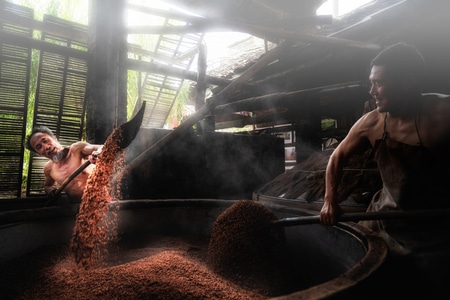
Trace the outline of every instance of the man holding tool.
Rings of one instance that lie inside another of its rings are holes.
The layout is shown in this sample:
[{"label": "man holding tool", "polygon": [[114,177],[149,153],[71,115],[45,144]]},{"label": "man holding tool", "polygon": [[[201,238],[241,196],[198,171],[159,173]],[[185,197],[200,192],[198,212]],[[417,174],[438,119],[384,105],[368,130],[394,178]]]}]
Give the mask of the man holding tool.
[{"label": "man holding tool", "polygon": [[[362,116],[352,127],[346,137],[334,151],[329,160],[326,173],[324,204],[320,212],[320,222],[331,225],[337,222],[341,213],[337,191],[345,163],[353,154],[372,148],[383,182],[383,187],[373,198],[368,208],[368,212],[384,211],[415,211],[446,208],[450,207],[450,199],[447,186],[450,167],[450,96],[439,94],[422,94],[422,85],[425,80],[425,62],[420,52],[413,46],[403,43],[398,43],[384,49],[372,60],[369,79],[371,84],[370,94],[376,100],[376,108]],[[411,275],[415,279],[421,278],[420,287],[432,287],[428,291],[436,292],[446,288],[445,284],[449,279],[449,267],[450,239],[448,219],[443,218],[429,219],[419,218],[404,220],[400,219],[363,221],[360,223],[378,232],[388,244],[390,252],[388,258],[396,262],[400,262],[390,275],[399,276]],[[409,290],[415,287],[413,281],[407,281]]]},{"label": "man holding tool", "polygon": [[[64,190],[71,202],[80,202],[82,197],[87,180],[95,165],[96,160],[102,149],[102,145],[89,144],[89,143],[80,141],[74,143],[68,147],[63,147],[59,142],[56,137],[50,129],[44,126],[39,126],[34,128],[26,140],[25,147],[29,150],[50,159],[44,166],[44,172],[45,178],[44,189],[47,194],[51,198],[62,184],[81,166],[85,163],[87,166],[65,186]],[[88,166],[86,161],[90,161]]]}]

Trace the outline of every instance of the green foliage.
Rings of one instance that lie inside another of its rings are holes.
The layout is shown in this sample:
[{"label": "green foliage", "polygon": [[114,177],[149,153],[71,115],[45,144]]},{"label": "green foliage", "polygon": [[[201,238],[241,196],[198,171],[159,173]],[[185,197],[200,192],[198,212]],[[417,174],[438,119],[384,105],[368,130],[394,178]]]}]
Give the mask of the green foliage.
[{"label": "green foliage", "polygon": [[127,119],[130,119],[132,117],[137,101],[139,97],[139,72],[132,70],[128,70],[127,79]]},{"label": "green foliage", "polygon": [[89,0],[67,0],[63,1],[59,0],[9,0],[9,2],[23,6],[33,8],[35,15],[35,19],[42,20],[44,14],[47,14],[86,25],[88,24],[88,6]]},{"label": "green foliage", "polygon": [[[39,51],[33,48],[31,55],[32,56],[31,61],[30,74],[29,91],[27,112],[26,129],[26,134],[27,136],[31,133],[33,124],[34,109],[35,101],[35,96],[36,92],[38,71],[39,61]],[[22,189],[26,189],[26,183],[30,158],[30,154],[29,150],[25,150],[24,155],[23,167],[22,176]]]},{"label": "green foliage", "polygon": [[183,112],[185,108],[185,107],[190,101],[190,94],[191,86],[188,82],[184,81],[176,98],[168,117],[168,121],[174,118],[180,122],[183,116]]},{"label": "green foliage", "polygon": [[336,128],[336,120],[334,119],[322,119],[321,122],[321,129],[324,130],[335,128]]}]

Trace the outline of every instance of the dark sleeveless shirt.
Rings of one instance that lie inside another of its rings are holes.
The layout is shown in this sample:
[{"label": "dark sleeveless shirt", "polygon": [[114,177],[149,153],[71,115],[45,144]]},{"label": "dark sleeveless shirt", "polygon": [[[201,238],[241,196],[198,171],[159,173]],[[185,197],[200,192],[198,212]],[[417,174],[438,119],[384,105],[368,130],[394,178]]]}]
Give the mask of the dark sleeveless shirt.
[{"label": "dark sleeveless shirt", "polygon": [[[382,139],[376,140],[373,151],[383,183],[383,188],[374,196],[367,211],[410,210],[426,209],[448,207],[449,197],[446,188],[449,184],[447,176],[443,176],[440,164],[427,148],[422,145],[417,124],[415,121],[416,130],[420,143],[416,145],[410,145],[394,141],[389,138],[389,134],[386,130],[386,114]],[[381,233],[393,251],[402,254],[408,253],[413,249],[438,242],[442,236],[431,240],[428,233],[421,234],[418,238],[417,234],[422,231],[432,223],[428,222],[422,224],[416,220],[389,220],[383,221],[375,220],[360,222],[361,224]],[[439,233],[434,229],[430,229],[435,233]]]},{"label": "dark sleeveless shirt", "polygon": [[426,147],[423,147],[416,120],[415,126],[419,141],[418,145],[410,145],[394,141],[389,138],[389,134],[386,130],[387,113],[386,115],[384,125],[384,131],[381,140],[377,140],[374,147],[374,151],[375,159],[378,165],[383,183],[383,188],[388,190],[397,208],[407,210],[411,209],[430,208],[438,208],[447,205],[445,199],[448,199],[448,193],[445,188],[449,184],[444,182],[449,179],[442,175],[439,162]]}]

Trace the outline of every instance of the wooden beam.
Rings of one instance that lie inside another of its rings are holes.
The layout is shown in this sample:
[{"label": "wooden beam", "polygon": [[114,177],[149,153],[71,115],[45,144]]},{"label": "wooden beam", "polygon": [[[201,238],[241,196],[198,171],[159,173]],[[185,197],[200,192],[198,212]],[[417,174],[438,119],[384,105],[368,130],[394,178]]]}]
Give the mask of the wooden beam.
[{"label": "wooden beam", "polygon": [[[179,20],[191,24],[203,25],[207,26],[208,24],[213,26],[225,26],[226,22],[225,19],[214,19],[190,15],[173,11],[151,8],[147,6],[138,5],[129,3],[127,6],[128,8],[139,12],[171,19]],[[321,16],[311,15],[312,16],[293,17],[273,18],[266,18],[263,22],[266,26],[282,28],[296,28],[311,25],[323,25],[332,23],[332,15],[319,15]],[[266,4],[263,4],[268,8],[274,10]]]},{"label": "wooden beam", "polygon": [[206,82],[207,60],[207,55],[206,44],[201,44],[198,57],[197,68],[198,70],[196,83],[195,88],[195,109],[197,110],[201,108],[205,103],[205,98],[207,85]]},{"label": "wooden beam", "polygon": [[4,31],[0,31],[0,38],[2,41],[2,43],[10,43],[19,46],[27,47],[58,54],[65,55],[85,60],[88,58],[88,52],[55,44],[23,36],[10,33]]},{"label": "wooden beam", "polygon": [[273,38],[305,42],[312,43],[321,44],[329,46],[334,46],[363,49],[366,50],[377,51],[381,50],[381,46],[377,44],[346,39],[328,36],[318,35],[294,31],[252,25],[240,24],[239,26],[244,30],[257,36],[266,36],[270,38]]},{"label": "wooden beam", "polygon": [[[313,112],[321,115],[327,114],[329,103],[321,100],[328,99],[333,95],[344,95],[349,98],[361,99],[361,106],[365,98],[363,97],[367,92],[367,87],[361,82],[348,82],[346,83],[319,87],[311,89],[282,93],[275,93],[241,100],[228,104],[217,106],[213,111],[216,121],[216,129],[223,129],[233,127],[241,128],[247,125],[270,124],[274,125],[279,124],[298,122],[297,120],[308,119]],[[236,117],[235,113],[243,111],[256,112],[253,117]],[[316,105],[316,111],[311,111],[311,104]],[[319,109],[317,105],[321,105]]]},{"label": "wooden beam", "polygon": [[354,48],[375,51],[381,50],[381,46],[377,44],[327,36],[305,33],[298,31],[287,30],[280,28],[272,28],[248,24],[233,22],[227,22],[222,24],[207,24],[205,23],[180,26],[139,26],[127,27],[128,34],[176,34],[181,35],[190,33],[209,32],[224,32],[231,31],[244,32],[259,37],[274,41],[278,41],[280,39],[320,44],[331,46]]},{"label": "wooden beam", "polygon": [[61,38],[68,39],[85,44],[87,44],[88,36],[87,31],[80,30],[75,27],[70,28],[62,26],[55,24],[45,23],[40,21],[19,16],[15,14],[6,13],[2,13],[0,16],[0,21],[3,22],[8,23],[19,26],[26,26],[34,30],[38,30],[51,35],[57,36]]},{"label": "wooden beam", "polygon": [[[128,69],[136,70],[138,71],[159,74],[168,75],[179,78],[187,79],[196,82],[198,76],[197,72],[188,71],[183,69],[171,67],[166,65],[150,62],[140,61],[132,59],[127,59],[127,65]],[[231,80],[206,75],[205,79],[207,83],[220,86],[226,86],[231,83]]]},{"label": "wooden beam", "polygon": [[331,94],[342,93],[354,93],[367,92],[367,88],[362,82],[358,81],[356,82],[351,82],[334,85],[324,86],[310,89],[288,92],[276,93],[249,98],[218,106],[213,110],[213,114],[219,115],[242,111],[252,111],[265,110],[279,106],[288,107],[296,106],[297,107],[301,107],[303,100],[309,100],[312,98],[318,98],[328,96]]},{"label": "wooden beam", "polygon": [[264,10],[270,14],[272,14],[274,18],[280,18],[278,19],[285,18],[286,18],[286,16],[290,15],[289,12],[284,11],[276,8],[264,2],[263,2],[256,0],[251,0],[251,3],[253,3],[253,5],[260,8]]},{"label": "wooden beam", "polygon": [[138,12],[147,14],[152,15],[160,16],[166,18],[178,20],[187,22],[188,23],[194,23],[203,21],[206,18],[186,14],[177,12],[172,10],[171,11],[159,9],[142,5],[135,4],[131,3],[128,3],[126,7],[131,10],[138,11]]},{"label": "wooden beam", "polygon": [[293,122],[293,117],[291,112],[285,111],[275,111],[272,113],[259,116],[249,117],[250,116],[231,115],[216,117],[216,129],[237,128],[241,128],[248,125],[267,124],[271,124],[267,126],[286,124]]},{"label": "wooden beam", "polygon": [[164,54],[159,53],[141,48],[141,46],[134,44],[127,44],[128,53],[141,57],[144,57],[152,59],[156,59],[164,62],[168,64],[179,64],[186,60],[190,59],[198,53],[198,46],[193,47],[181,55],[175,57]]}]

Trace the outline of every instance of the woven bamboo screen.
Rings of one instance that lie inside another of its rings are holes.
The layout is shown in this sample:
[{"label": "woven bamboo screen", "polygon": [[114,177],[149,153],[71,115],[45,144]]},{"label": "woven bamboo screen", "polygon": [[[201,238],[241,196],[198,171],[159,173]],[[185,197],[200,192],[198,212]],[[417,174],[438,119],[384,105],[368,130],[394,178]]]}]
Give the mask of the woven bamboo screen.
[{"label": "woven bamboo screen", "polygon": [[[34,13],[32,9],[13,4],[6,1],[0,1],[0,133],[0,199],[15,198],[26,196],[44,195],[43,186],[43,165],[48,160],[31,153],[28,169],[28,174],[24,176],[24,144],[28,127],[32,127],[28,120],[32,119],[32,125],[46,125],[56,134],[63,145],[81,140],[84,126],[86,78],[87,72],[87,45],[79,42],[46,33],[42,28],[58,28],[60,33],[62,29],[87,35],[87,26],[82,25],[46,15],[41,23],[34,21]],[[40,33],[40,40],[33,33]]]},{"label": "woven bamboo screen", "polygon": [[[87,58],[82,53],[87,51],[87,45],[49,34],[43,33],[41,39],[47,43],[63,47],[43,47],[40,52],[33,125],[46,125],[55,133],[62,145],[69,145],[75,141],[82,140],[82,136],[84,124],[85,108],[84,102],[87,78]],[[45,163],[48,159],[34,155],[30,162],[27,190],[27,196],[44,193],[42,188],[44,180],[42,170]],[[47,25],[60,26],[72,30],[87,31],[87,27],[51,16],[45,14],[43,22]],[[70,52],[66,49],[76,49],[82,52]],[[73,57],[73,53],[78,53],[77,57]]]},{"label": "woven bamboo screen", "polygon": [[3,22],[1,16],[8,14],[15,14],[20,16],[25,19],[33,19],[33,10],[17,6],[1,1],[0,18],[0,127],[0,198],[16,197],[21,195],[22,170],[23,158],[23,140],[25,133],[28,103],[31,54],[31,47],[27,46],[14,44],[12,39],[8,38],[11,34],[23,37],[32,37],[32,29],[26,26],[19,26]]}]

